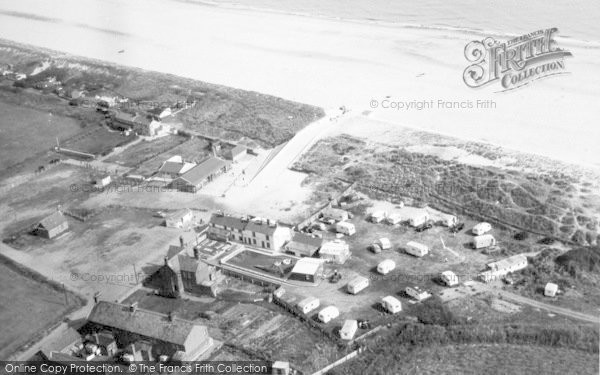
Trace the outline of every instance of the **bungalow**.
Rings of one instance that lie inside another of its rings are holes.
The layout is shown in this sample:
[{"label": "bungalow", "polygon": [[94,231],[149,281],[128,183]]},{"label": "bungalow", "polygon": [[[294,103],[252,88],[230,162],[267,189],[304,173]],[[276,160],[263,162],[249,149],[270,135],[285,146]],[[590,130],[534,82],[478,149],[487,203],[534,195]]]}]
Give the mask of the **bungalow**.
[{"label": "bungalow", "polygon": [[193,217],[193,212],[189,209],[183,209],[175,212],[167,216],[165,220],[165,226],[171,228],[183,228],[188,226],[191,224]]},{"label": "bungalow", "polygon": [[51,239],[68,230],[69,227],[68,222],[64,216],[60,211],[56,211],[51,215],[41,220],[37,225],[33,231],[38,235],[46,238]]},{"label": "bungalow", "polygon": [[305,257],[303,256],[311,257],[318,251],[321,246],[323,242],[322,238],[314,237],[310,236],[310,235],[298,232],[294,232],[293,235],[292,240],[287,243],[284,247],[285,251],[294,255],[298,257]]},{"label": "bungalow", "polygon": [[169,178],[174,179],[184,174],[191,169],[197,165],[194,163],[184,162],[181,157],[176,155],[163,162],[157,173],[158,177]]},{"label": "bungalow", "polygon": [[226,161],[213,157],[211,157],[192,168],[171,183],[171,187],[183,192],[190,192],[195,193],[207,184],[223,173],[225,173],[230,167],[229,163],[225,162]]},{"label": "bungalow", "polygon": [[102,331],[112,333],[120,347],[131,352],[136,360],[155,360],[164,355],[170,358],[179,358],[183,360],[194,360],[211,348],[213,340],[209,335],[207,328],[191,321],[178,318],[172,314],[163,314],[139,308],[135,305],[127,305],[105,301],[99,301],[94,306],[88,317],[88,328],[93,331]]},{"label": "bungalow", "polygon": [[332,241],[328,241],[323,243],[319,252],[319,256],[327,261],[339,264],[343,264],[350,258],[351,254],[349,246],[345,241],[339,240],[334,240]]},{"label": "bungalow", "polygon": [[225,159],[230,160],[233,162],[236,162],[240,160],[243,156],[247,154],[247,149],[245,146],[241,145],[237,145],[231,149],[224,152],[224,155]]}]

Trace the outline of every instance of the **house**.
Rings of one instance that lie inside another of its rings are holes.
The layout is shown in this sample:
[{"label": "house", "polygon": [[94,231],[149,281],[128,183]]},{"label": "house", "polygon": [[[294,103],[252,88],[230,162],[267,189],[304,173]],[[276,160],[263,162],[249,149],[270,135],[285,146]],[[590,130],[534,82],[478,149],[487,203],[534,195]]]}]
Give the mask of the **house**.
[{"label": "house", "polygon": [[486,222],[482,222],[477,224],[472,228],[472,233],[476,236],[480,236],[491,230],[491,224],[490,224]]},{"label": "house", "polygon": [[193,217],[193,212],[189,209],[182,209],[168,215],[165,219],[165,226],[171,228],[181,228],[188,227],[192,223]]},{"label": "house", "polygon": [[51,215],[41,220],[34,229],[34,232],[38,235],[48,239],[51,239],[55,237],[68,230],[69,227],[68,222],[64,216],[61,211],[56,211]]},{"label": "house", "polygon": [[[88,329],[92,331],[102,331],[112,333],[120,347],[125,349],[139,359],[153,360],[165,355],[169,358],[179,358],[183,360],[194,360],[207,351],[214,344],[206,327],[187,320],[178,318],[173,314],[163,314],[139,308],[135,305],[127,305],[105,301],[99,301],[94,306],[88,317]],[[142,356],[136,356],[139,352]]]},{"label": "house", "polygon": [[352,340],[354,337],[358,329],[358,324],[357,320],[346,320],[343,325],[339,332],[340,336],[341,339],[348,340]]},{"label": "house", "polygon": [[116,111],[113,115],[113,128],[123,131],[130,130],[136,132],[137,134],[149,136],[157,135],[162,126],[160,122],[155,120],[155,118],[151,116],[134,113],[130,113],[121,111]]},{"label": "house", "polygon": [[379,223],[383,221],[386,217],[386,212],[384,211],[376,211],[370,214],[370,221],[373,223]]},{"label": "house", "polygon": [[341,209],[329,207],[325,209],[324,209],[322,213],[323,214],[323,218],[327,220],[344,221],[348,220],[349,216],[347,211]]},{"label": "house", "polygon": [[483,248],[494,246],[496,245],[496,241],[494,237],[490,234],[482,234],[484,235],[480,235],[473,237],[472,245],[474,249],[478,249]]},{"label": "house", "polygon": [[510,273],[518,271],[527,267],[528,263],[527,259],[523,254],[519,254],[494,262],[487,264],[487,270],[483,272],[478,275],[481,280],[485,282],[488,282],[502,278]]},{"label": "house", "polygon": [[421,257],[425,255],[429,252],[429,248],[426,245],[412,241],[411,241],[407,243],[405,250],[407,253],[417,257]]},{"label": "house", "polygon": [[212,265],[199,260],[199,254],[195,253],[194,257],[184,254],[179,254],[174,262],[176,262],[176,267],[179,271],[183,287],[186,292],[197,294],[208,294],[214,296],[217,294],[217,285],[222,277],[221,270]]},{"label": "house", "polygon": [[195,166],[173,181],[170,186],[182,192],[190,192],[194,193],[196,192],[219,176],[227,171],[230,167],[229,163],[225,162],[225,161],[211,156],[210,158]]},{"label": "house", "polygon": [[213,240],[220,241],[234,241],[244,243],[244,239],[243,232],[249,220],[245,218],[237,217],[220,213],[216,213],[211,216],[209,222],[208,237]]},{"label": "house", "polygon": [[422,290],[419,286],[410,286],[405,289],[406,294],[418,301],[422,301],[432,296],[431,295],[431,294],[426,291]]},{"label": "house", "polygon": [[264,249],[268,249],[274,251],[278,251],[282,249],[285,243],[287,243],[292,237],[292,232],[290,228],[281,226],[275,220],[255,218],[248,222],[242,232],[243,236],[243,243]]},{"label": "house", "polygon": [[558,291],[558,285],[554,283],[549,283],[551,282],[547,283],[544,289],[544,296],[551,297],[555,297]]},{"label": "house", "polygon": [[428,212],[424,210],[416,210],[416,211],[409,213],[406,218],[410,226],[415,227],[417,227],[426,223],[430,218]]},{"label": "house", "polygon": [[157,281],[159,287],[157,292],[161,296],[171,298],[179,298],[184,292],[183,282],[175,265],[170,261],[168,257],[165,257],[163,266],[161,266],[153,276]]},{"label": "house", "polygon": [[97,345],[101,352],[101,355],[112,357],[116,355],[118,351],[118,348],[116,340],[114,336],[111,332],[107,331],[102,331],[100,332],[96,332],[92,335],[94,344]]},{"label": "house", "polygon": [[331,262],[339,264],[343,264],[350,258],[351,254],[349,246],[345,241],[339,240],[334,240],[332,241],[327,241],[323,243],[319,252],[320,258],[324,259],[328,262]]},{"label": "house", "polygon": [[101,177],[95,181],[95,185],[98,187],[105,187],[109,185],[112,181],[110,174],[105,176]]},{"label": "house", "polygon": [[322,238],[314,237],[304,233],[298,232],[294,232],[292,238],[284,247],[285,251],[294,255],[298,257],[303,257],[305,256],[310,257],[314,255],[320,248],[323,242]]},{"label": "house", "polygon": [[298,260],[294,266],[288,279],[291,280],[307,281],[313,283],[317,281],[319,277],[323,275],[323,261],[313,258],[306,258],[306,257]]},{"label": "house", "polygon": [[230,160],[233,162],[236,162],[240,160],[243,156],[247,154],[247,149],[245,146],[241,145],[237,145],[234,147],[224,152],[224,155],[225,159]]},{"label": "house", "polygon": [[176,155],[163,162],[157,173],[158,177],[169,178],[174,179],[184,174],[191,169],[197,165],[194,163],[184,162],[180,156]]}]

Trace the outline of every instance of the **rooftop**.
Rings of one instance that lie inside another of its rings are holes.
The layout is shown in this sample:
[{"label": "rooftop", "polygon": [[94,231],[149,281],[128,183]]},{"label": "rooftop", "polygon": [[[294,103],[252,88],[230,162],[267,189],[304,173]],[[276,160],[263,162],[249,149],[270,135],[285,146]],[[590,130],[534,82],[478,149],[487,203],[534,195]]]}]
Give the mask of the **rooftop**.
[{"label": "rooftop", "polygon": [[322,260],[311,258],[302,258],[297,261],[292,270],[292,273],[313,275],[317,273],[322,264]]},{"label": "rooftop", "polygon": [[63,214],[59,211],[57,211],[52,214],[41,220],[39,224],[41,226],[48,230],[61,226],[63,223],[67,221]]},{"label": "rooftop", "polygon": [[211,157],[191,169],[181,177],[193,185],[198,185],[210,176],[229,164],[223,160],[213,157]]}]

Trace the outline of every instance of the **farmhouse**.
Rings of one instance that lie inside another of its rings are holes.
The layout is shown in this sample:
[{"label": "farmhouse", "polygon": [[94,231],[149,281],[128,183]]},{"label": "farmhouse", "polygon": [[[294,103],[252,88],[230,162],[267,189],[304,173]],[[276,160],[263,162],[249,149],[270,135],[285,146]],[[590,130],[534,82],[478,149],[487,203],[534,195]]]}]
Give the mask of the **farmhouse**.
[{"label": "farmhouse", "polygon": [[298,260],[294,266],[288,279],[293,280],[306,281],[315,283],[323,273],[323,261],[313,258],[302,258]]},{"label": "farmhouse", "polygon": [[236,162],[240,160],[243,156],[247,154],[247,149],[245,146],[241,145],[237,145],[231,149],[224,152],[223,156],[224,155],[225,159],[230,160],[233,162]]},{"label": "farmhouse", "polygon": [[307,234],[299,232],[294,232],[293,235],[292,240],[287,243],[284,247],[285,251],[294,255],[298,257],[303,257],[305,256],[310,257],[314,255],[319,249],[323,243],[322,239],[317,237],[313,237]]},{"label": "farmhouse", "polygon": [[51,215],[41,220],[37,225],[34,230],[36,234],[45,238],[51,239],[68,230],[69,227],[68,222],[64,216],[60,211],[56,211]]},{"label": "farmhouse", "polygon": [[334,240],[332,241],[328,241],[323,243],[319,252],[320,258],[324,259],[328,262],[343,264],[350,258],[351,254],[349,246],[345,241],[339,240]]},{"label": "farmhouse", "polygon": [[149,361],[156,360],[162,355],[183,360],[194,360],[209,349],[213,344],[213,340],[209,335],[206,327],[187,320],[180,319],[172,314],[163,314],[139,308],[135,304],[130,306],[106,301],[99,301],[93,308],[88,317],[88,328],[93,331],[107,331],[113,334],[119,346],[131,352],[136,360],[145,360]]},{"label": "farmhouse", "polygon": [[173,228],[183,228],[188,226],[191,224],[193,217],[193,212],[189,209],[182,209],[170,214],[166,217],[165,222],[166,227]]},{"label": "farmhouse", "polygon": [[210,158],[197,165],[189,170],[181,176],[176,179],[171,183],[171,187],[184,192],[190,192],[194,193],[212,181],[217,177],[228,170],[230,167],[229,163],[214,157],[210,157]]},{"label": "farmhouse", "polygon": [[152,116],[143,115],[135,113],[135,114],[120,111],[116,111],[113,115],[113,122],[112,127],[118,130],[125,131],[130,130],[142,135],[150,136],[157,135],[162,128],[161,122],[155,120]]}]

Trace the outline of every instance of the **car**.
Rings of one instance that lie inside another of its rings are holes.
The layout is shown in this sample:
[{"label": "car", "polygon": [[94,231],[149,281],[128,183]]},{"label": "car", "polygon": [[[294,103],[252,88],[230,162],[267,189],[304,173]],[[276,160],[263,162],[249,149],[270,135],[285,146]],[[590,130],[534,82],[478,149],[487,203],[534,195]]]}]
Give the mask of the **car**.
[{"label": "car", "polygon": [[462,223],[458,223],[449,229],[453,233],[457,233],[464,229],[465,224],[461,222]]},{"label": "car", "polygon": [[427,222],[415,228],[415,231],[418,232],[422,232],[432,228],[434,226],[429,222]]},{"label": "car", "polygon": [[369,321],[370,320],[359,319],[358,322],[358,327],[361,329],[369,329],[371,325]]}]

